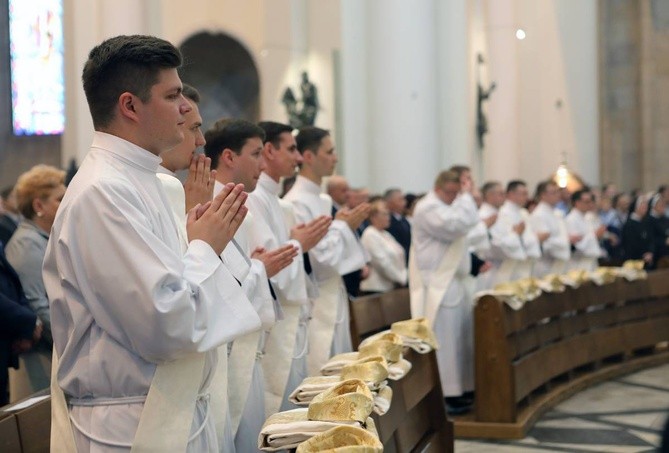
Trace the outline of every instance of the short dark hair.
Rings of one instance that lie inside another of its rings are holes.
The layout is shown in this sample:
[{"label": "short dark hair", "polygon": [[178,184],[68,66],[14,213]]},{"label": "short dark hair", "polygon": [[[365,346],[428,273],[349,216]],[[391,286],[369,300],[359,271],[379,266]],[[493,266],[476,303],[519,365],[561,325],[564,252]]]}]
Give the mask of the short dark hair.
[{"label": "short dark hair", "polygon": [[265,136],[264,143],[271,142],[274,147],[278,148],[280,144],[280,135],[287,132],[292,134],[293,130],[291,126],[281,123],[269,121],[258,122],[258,126],[265,132]]},{"label": "short dark hair", "polygon": [[327,130],[312,126],[308,126],[300,129],[296,137],[296,142],[298,150],[302,155],[307,150],[317,153],[323,139],[331,134],[328,130]]},{"label": "short dark hair", "polygon": [[587,194],[590,194],[591,192],[590,190],[586,188],[587,189],[582,189],[575,191],[571,196],[571,200],[573,206],[577,201],[580,201],[583,196]]},{"label": "short dark hair", "polygon": [[197,104],[200,102],[201,98],[199,91],[195,88],[189,84],[183,83],[182,90],[182,92],[183,96]]},{"label": "short dark hair", "polygon": [[14,185],[3,188],[0,192],[0,198],[3,200],[7,200],[9,197],[11,193],[14,188]]},{"label": "short dark hair", "polygon": [[557,183],[554,181],[549,179],[541,182],[537,185],[535,194],[535,198],[538,199],[547,191],[548,187],[553,185],[557,187],[558,187]]},{"label": "short dark hair", "polygon": [[249,138],[259,138],[264,141],[265,135],[263,129],[251,122],[240,119],[236,119],[224,118],[217,121],[204,135],[206,143],[204,149],[206,156],[211,159],[211,167],[216,169],[221,153],[226,149],[230,149],[238,156]]},{"label": "short dark hair", "polygon": [[516,190],[517,188],[522,186],[526,186],[526,183],[522,180],[512,180],[507,184],[506,191],[507,194],[511,192]]},{"label": "short dark hair", "polygon": [[493,189],[498,186],[501,186],[501,183],[497,181],[488,181],[482,186],[481,191],[482,196],[484,197]]},{"label": "short dark hair", "polygon": [[117,36],[106,40],[91,50],[82,73],[83,86],[95,129],[105,128],[114,119],[116,103],[122,93],[129,92],[140,98],[142,102],[149,102],[151,94],[151,87],[156,84],[161,70],[177,68],[182,64],[182,58],[179,50],[167,41],[153,36],[132,35],[130,36]]}]

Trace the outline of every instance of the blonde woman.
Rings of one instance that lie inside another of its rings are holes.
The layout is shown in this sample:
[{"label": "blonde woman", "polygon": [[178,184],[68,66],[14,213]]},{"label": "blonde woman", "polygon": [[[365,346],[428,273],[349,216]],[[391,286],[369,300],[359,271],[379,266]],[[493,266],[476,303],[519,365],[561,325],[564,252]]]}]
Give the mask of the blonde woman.
[{"label": "blonde woman", "polygon": [[10,379],[12,389],[11,393],[13,401],[49,386],[49,379],[52,341],[48,299],[42,276],[42,267],[50,231],[58,208],[65,192],[65,172],[54,167],[45,165],[37,165],[19,177],[15,187],[18,207],[23,219],[7,245],[6,252],[7,259],[18,274],[23,290],[32,310],[37,314],[38,321],[44,325],[42,339],[30,352],[20,355],[20,370],[13,374]]},{"label": "blonde woman", "polygon": [[361,282],[361,290],[365,292],[384,292],[393,289],[398,286],[404,286],[407,282],[407,269],[404,249],[386,229],[390,223],[390,213],[384,200],[378,200],[372,204],[369,219],[370,225],[363,233],[361,240],[364,248],[369,252],[371,259],[369,264],[370,272],[368,278]]}]

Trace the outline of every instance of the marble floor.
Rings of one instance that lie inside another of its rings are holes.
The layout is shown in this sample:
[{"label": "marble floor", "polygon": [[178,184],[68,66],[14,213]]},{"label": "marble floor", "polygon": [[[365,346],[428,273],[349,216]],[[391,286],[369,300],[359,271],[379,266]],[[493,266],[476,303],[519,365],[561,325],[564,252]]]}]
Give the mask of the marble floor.
[{"label": "marble floor", "polygon": [[661,433],[669,412],[669,364],[617,378],[589,388],[564,401],[542,417],[529,432],[527,437],[521,440],[503,441],[455,440],[455,453],[538,452],[555,452],[588,453],[594,452],[623,453],[657,452],[661,441]]}]

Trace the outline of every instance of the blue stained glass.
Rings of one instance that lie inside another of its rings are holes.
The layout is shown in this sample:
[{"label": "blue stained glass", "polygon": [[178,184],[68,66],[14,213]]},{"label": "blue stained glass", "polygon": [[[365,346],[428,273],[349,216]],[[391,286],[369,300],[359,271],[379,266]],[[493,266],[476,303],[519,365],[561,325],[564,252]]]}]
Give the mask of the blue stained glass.
[{"label": "blue stained glass", "polygon": [[55,135],[63,132],[65,118],[64,113],[64,72],[62,10],[62,0],[9,0],[10,51],[13,131],[17,135]]}]

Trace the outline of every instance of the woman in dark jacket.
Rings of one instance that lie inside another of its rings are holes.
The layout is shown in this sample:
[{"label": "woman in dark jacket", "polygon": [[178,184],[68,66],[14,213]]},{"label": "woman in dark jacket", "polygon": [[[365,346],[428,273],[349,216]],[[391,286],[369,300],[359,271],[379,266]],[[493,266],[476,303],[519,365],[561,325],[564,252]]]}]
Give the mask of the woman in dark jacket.
[{"label": "woman in dark jacket", "polygon": [[653,239],[649,224],[645,218],[648,211],[648,199],[644,196],[639,196],[634,200],[630,206],[630,213],[622,229],[622,242],[625,260],[643,260],[645,269],[650,269],[653,264],[654,250]]},{"label": "woman in dark jacket", "polygon": [[665,215],[666,204],[663,198],[660,194],[656,194],[652,197],[649,208],[647,219],[653,240],[654,246],[654,255],[653,268],[656,268],[661,261],[665,261],[669,259],[669,219]]},{"label": "woman in dark jacket", "polygon": [[30,308],[23,292],[18,275],[6,260],[3,247],[0,242],[0,407],[9,402],[8,387],[8,367],[18,368],[18,353],[26,351],[31,348],[34,342],[38,340],[41,334],[41,324],[37,322],[37,316]]}]

